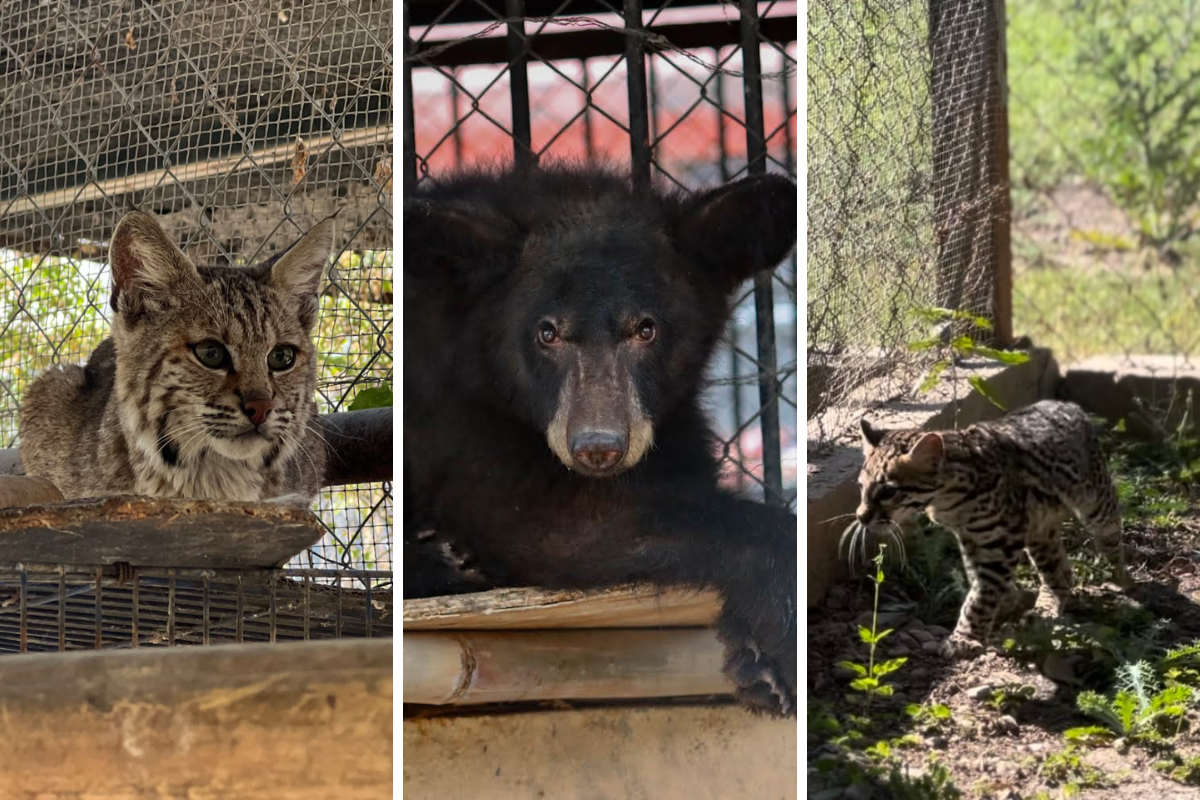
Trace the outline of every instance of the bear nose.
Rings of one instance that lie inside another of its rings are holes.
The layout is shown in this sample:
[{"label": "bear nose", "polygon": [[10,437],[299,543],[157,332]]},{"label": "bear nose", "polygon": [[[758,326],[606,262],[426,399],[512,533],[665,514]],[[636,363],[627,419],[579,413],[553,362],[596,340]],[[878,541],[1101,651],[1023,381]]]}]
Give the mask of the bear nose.
[{"label": "bear nose", "polygon": [[256,426],[262,425],[266,420],[273,406],[271,400],[247,400],[242,405],[242,409],[251,422]]},{"label": "bear nose", "polygon": [[576,461],[593,470],[602,472],[614,468],[625,454],[627,443],[624,435],[610,431],[586,431],[575,436],[571,442],[571,452]]}]

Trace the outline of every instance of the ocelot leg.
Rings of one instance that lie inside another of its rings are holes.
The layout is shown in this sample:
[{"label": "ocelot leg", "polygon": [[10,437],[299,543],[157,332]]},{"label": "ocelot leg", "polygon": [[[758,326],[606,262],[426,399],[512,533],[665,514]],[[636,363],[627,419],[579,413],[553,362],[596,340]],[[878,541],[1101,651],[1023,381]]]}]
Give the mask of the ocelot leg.
[{"label": "ocelot leg", "polygon": [[1047,604],[1053,616],[1060,616],[1064,613],[1073,585],[1073,572],[1063,541],[1059,533],[1057,524],[1044,526],[1031,532],[1027,538],[1027,551],[1040,577],[1043,597],[1047,597]]},{"label": "ocelot leg", "polygon": [[1113,581],[1122,589],[1130,589],[1134,583],[1127,570],[1123,542],[1123,530],[1120,509],[1115,488],[1105,468],[1099,466],[1090,483],[1100,487],[1084,497],[1075,499],[1071,506],[1076,515],[1095,538],[1097,548],[1112,564]]},{"label": "ocelot leg", "polygon": [[970,588],[955,629],[939,651],[944,657],[959,658],[979,654],[987,642],[1002,610],[1013,602],[1011,598],[1016,592],[1013,580],[1013,571],[1020,558],[1021,550],[1019,546],[1013,548],[1014,535],[1006,532],[987,532],[977,540],[959,537]]}]

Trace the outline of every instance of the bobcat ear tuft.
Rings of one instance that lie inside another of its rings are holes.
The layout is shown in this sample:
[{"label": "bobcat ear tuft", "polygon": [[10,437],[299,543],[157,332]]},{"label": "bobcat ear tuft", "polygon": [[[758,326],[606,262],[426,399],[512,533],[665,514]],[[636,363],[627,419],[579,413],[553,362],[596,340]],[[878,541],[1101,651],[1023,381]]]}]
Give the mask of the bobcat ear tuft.
[{"label": "bobcat ear tuft", "polygon": [[334,237],[334,221],[331,216],[316,225],[283,253],[269,264],[269,280],[272,285],[291,298],[296,305],[303,325],[308,329],[315,323],[319,290],[333,249]]},{"label": "bobcat ear tuft", "polygon": [[109,259],[113,277],[110,307],[128,321],[132,321],[144,314],[156,312],[168,305],[175,290],[182,284],[199,280],[198,273],[192,263],[151,215],[135,211],[127,214],[120,220],[112,235],[109,246]]},{"label": "bobcat ear tuft", "polygon": [[885,431],[873,427],[865,417],[860,419],[860,427],[864,449],[868,452],[879,445],[883,438]]}]

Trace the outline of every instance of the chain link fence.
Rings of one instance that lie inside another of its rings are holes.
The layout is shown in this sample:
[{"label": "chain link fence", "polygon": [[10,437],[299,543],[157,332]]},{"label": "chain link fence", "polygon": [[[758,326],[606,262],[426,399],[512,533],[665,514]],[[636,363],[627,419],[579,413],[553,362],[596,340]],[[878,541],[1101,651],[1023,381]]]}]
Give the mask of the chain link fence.
[{"label": "chain link fence", "polygon": [[[132,208],[153,212],[196,263],[245,264],[261,261],[336,210],[343,246],[323,292],[316,341],[320,357],[318,401],[322,413],[346,409],[361,389],[392,382],[392,3],[388,0],[349,3],[326,0],[279,4],[156,2],[45,3],[34,0],[0,3],[0,292],[0,438],[3,446],[15,447],[20,400],[31,379],[51,364],[83,363],[108,330],[106,242],[120,216]],[[320,495],[320,515],[329,532],[296,566],[391,570],[392,490],[389,483],[330,488]]]},{"label": "chain link fence", "polygon": [[[548,3],[522,2],[406,3],[406,79],[411,90],[413,128],[405,132],[407,178],[415,185],[471,164],[560,158],[618,163],[667,185],[694,192],[762,170],[795,176],[795,124],[796,2],[699,3],[690,1],[641,4],[582,0]],[[797,493],[796,260],[794,255],[770,276],[742,290],[729,335],[713,364],[708,398],[721,436],[727,484],[794,507]]]},{"label": "chain link fence", "polygon": [[[855,1],[816,0],[809,4],[808,213],[808,447],[813,455],[848,433],[865,406],[919,396],[934,363],[943,359],[953,339],[966,335],[977,341],[1008,337],[1006,295],[998,277],[1005,274],[1007,196],[1001,188],[1006,178],[1001,4],[988,0],[911,2],[907,0]],[[987,319],[990,329],[960,321],[968,317]]]},{"label": "chain link fence", "polygon": [[1174,369],[1193,368],[1200,343],[1200,306],[1197,280],[1200,177],[1200,54],[1195,45],[1200,29],[1200,4],[1191,0],[1100,0],[1096,2],[1009,0],[1007,38],[1009,70],[1013,201],[1014,330],[1051,349],[1064,365],[1101,354],[1127,359],[1140,354],[1168,355]]}]

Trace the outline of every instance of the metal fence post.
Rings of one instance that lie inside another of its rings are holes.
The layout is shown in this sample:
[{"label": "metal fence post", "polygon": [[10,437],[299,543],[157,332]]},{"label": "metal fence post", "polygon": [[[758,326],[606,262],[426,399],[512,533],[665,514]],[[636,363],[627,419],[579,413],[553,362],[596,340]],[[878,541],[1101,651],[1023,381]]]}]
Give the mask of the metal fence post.
[{"label": "metal fence post", "polygon": [[623,11],[625,27],[625,54],[626,58],[632,176],[635,185],[644,186],[649,185],[651,153],[649,139],[647,84],[646,78],[644,29],[642,22],[642,0],[624,0]]},{"label": "metal fence post", "polygon": [[412,77],[413,69],[411,58],[416,49],[409,32],[410,28],[408,2],[403,3],[402,19],[404,40],[403,84],[404,119],[403,128],[403,143],[402,188],[406,195],[414,191],[417,179],[417,166],[415,148],[415,130]]},{"label": "metal fence post", "polygon": [[525,37],[525,0],[506,0],[506,12],[509,18],[507,24],[507,50],[509,61],[510,85],[510,99],[512,114],[512,129],[515,165],[519,168],[528,168],[534,161],[531,145],[531,123],[527,68],[528,52]]},{"label": "metal fence post", "polygon": [[[756,317],[759,390],[761,409],[760,423],[762,435],[764,498],[768,504],[786,505],[782,489],[782,473],[778,397],[780,389],[777,373],[772,273],[764,271],[756,274],[754,293]],[[761,61],[759,48],[757,0],[741,0],[740,31],[743,56],[743,86],[745,105],[746,138],[749,175],[766,174],[766,149],[763,114]],[[764,268],[776,266],[764,264]]]}]

